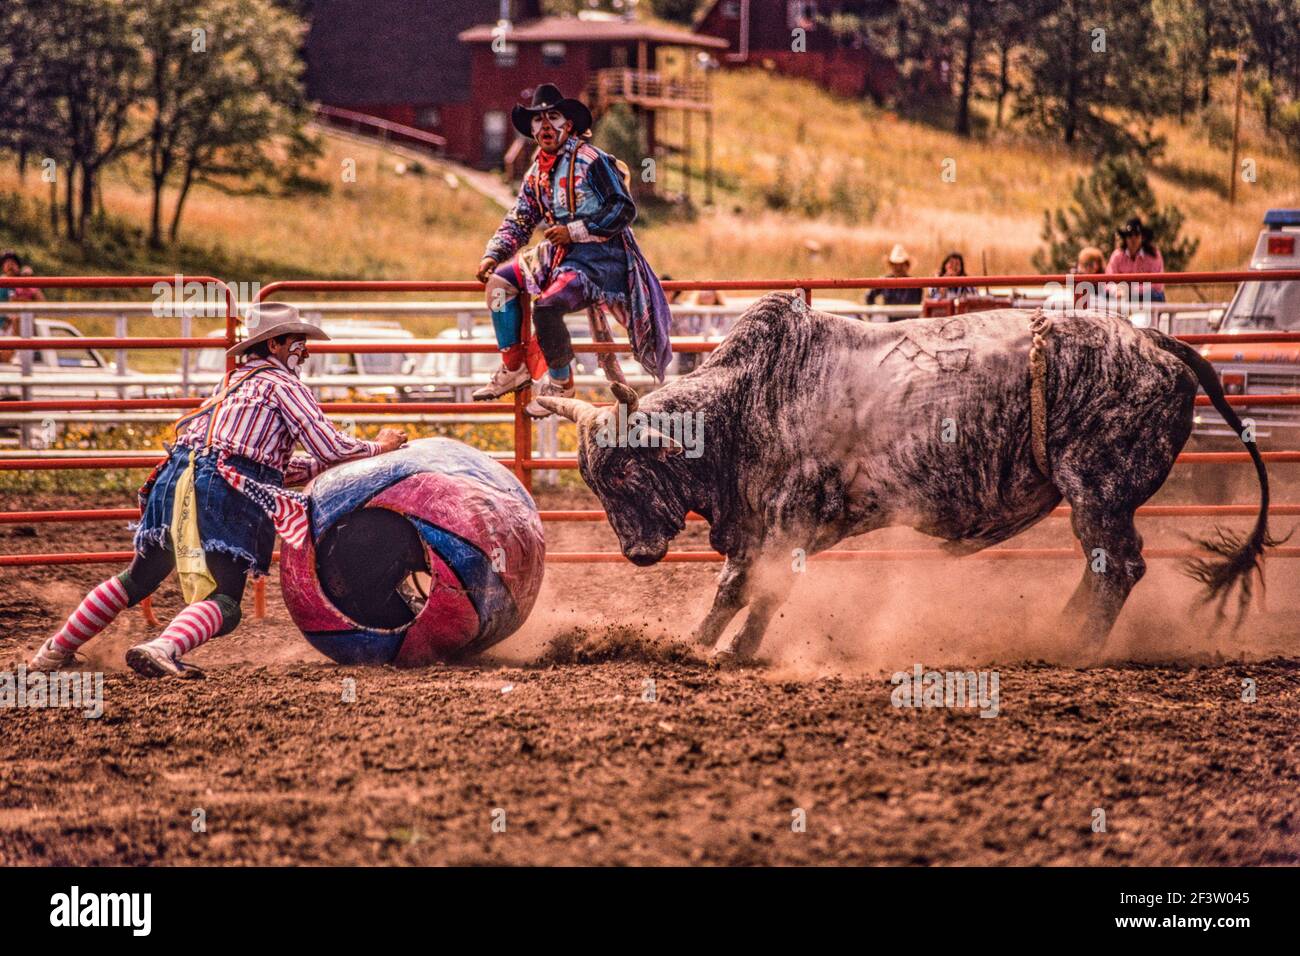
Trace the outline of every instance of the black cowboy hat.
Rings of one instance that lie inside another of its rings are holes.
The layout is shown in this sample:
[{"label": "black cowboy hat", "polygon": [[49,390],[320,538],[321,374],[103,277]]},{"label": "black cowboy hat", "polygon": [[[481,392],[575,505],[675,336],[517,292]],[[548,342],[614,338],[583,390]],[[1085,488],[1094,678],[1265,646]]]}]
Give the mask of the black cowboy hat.
[{"label": "black cowboy hat", "polygon": [[557,110],[573,123],[573,135],[580,135],[592,126],[592,115],[588,107],[578,100],[564,97],[556,85],[549,83],[543,83],[536,87],[533,92],[531,105],[526,106],[518,104],[513,107],[512,120],[514,127],[523,135],[529,137],[533,135],[531,124],[533,115],[548,110]]},{"label": "black cowboy hat", "polygon": [[1150,232],[1143,224],[1139,217],[1133,217],[1127,221],[1124,225],[1116,230],[1118,235],[1125,237],[1133,235],[1142,236],[1144,239],[1149,238]]}]

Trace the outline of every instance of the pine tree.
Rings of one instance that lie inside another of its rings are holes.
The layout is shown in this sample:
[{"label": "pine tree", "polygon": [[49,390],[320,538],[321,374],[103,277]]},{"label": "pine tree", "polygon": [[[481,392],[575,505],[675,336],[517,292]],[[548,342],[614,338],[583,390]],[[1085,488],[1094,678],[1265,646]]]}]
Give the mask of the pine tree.
[{"label": "pine tree", "polygon": [[1117,229],[1133,216],[1139,216],[1153,235],[1153,244],[1161,251],[1166,271],[1182,271],[1190,261],[1199,246],[1199,239],[1179,236],[1184,218],[1182,212],[1173,205],[1158,209],[1144,169],[1137,160],[1126,157],[1111,157],[1102,161],[1089,176],[1079,178],[1072,192],[1074,202],[1069,208],[1045,211],[1042,237],[1047,247],[1033,256],[1034,267],[1043,272],[1054,273],[1064,272],[1074,265],[1079,251],[1090,244],[1108,253],[1115,245]]},{"label": "pine tree", "polygon": [[1033,5],[1046,11],[1037,22],[1024,56],[1025,85],[1016,110],[1036,128],[1059,139],[1067,146],[1088,148],[1099,155],[1116,151],[1148,153],[1162,144],[1120,124],[1114,117],[1117,110],[1137,120],[1165,113],[1175,100],[1175,91],[1168,89],[1156,66],[1162,60],[1150,5],[1118,0],[1033,0]]}]

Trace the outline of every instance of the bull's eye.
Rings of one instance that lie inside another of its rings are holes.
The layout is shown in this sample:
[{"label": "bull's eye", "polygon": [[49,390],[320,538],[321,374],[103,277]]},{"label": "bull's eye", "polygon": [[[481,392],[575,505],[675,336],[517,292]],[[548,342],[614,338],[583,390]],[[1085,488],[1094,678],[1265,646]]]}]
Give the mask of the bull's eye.
[{"label": "bull's eye", "polygon": [[618,487],[623,487],[632,479],[632,462],[625,459],[614,466],[611,471],[612,484]]}]

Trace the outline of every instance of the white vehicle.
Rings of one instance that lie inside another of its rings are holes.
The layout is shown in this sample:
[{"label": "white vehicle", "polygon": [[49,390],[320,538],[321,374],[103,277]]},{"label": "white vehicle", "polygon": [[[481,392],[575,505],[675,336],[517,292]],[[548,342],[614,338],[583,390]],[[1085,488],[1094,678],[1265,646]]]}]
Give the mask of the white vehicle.
[{"label": "white vehicle", "polygon": [[[1300,344],[1288,342],[1228,344],[1203,345],[1200,353],[1218,369],[1225,394],[1231,395],[1272,394],[1300,395]],[[1218,331],[1227,335],[1265,331],[1300,332],[1300,281],[1262,281],[1242,283],[1218,323]],[[1300,269],[1300,209],[1271,209],[1266,214],[1249,267],[1253,271]],[[1242,418],[1254,421],[1258,439],[1285,438],[1288,449],[1300,433],[1300,406],[1256,406],[1240,411]],[[1232,432],[1213,408],[1197,408],[1195,433],[1202,436],[1233,437]]]},{"label": "white vehicle", "polygon": [[[316,352],[309,357],[302,376],[322,401],[340,401],[352,399],[398,401],[403,387],[396,380],[416,373],[420,358],[405,352],[324,353]],[[416,339],[414,334],[392,321],[325,320],[320,326],[333,343],[346,344],[350,341],[391,342],[398,344]],[[221,349],[204,349],[197,352],[191,367],[201,381],[211,381],[225,373],[226,357]],[[224,331],[218,330],[209,334],[214,338],[224,338]],[[355,376],[359,381],[355,385],[348,383],[345,378]],[[393,380],[395,384],[382,384],[371,379]]]},{"label": "white vehicle", "polygon": [[69,322],[54,319],[36,318],[33,323],[33,337],[50,339],[51,347],[30,351],[30,376],[24,381],[24,353],[15,351],[11,353],[0,345],[0,400],[114,399],[121,398],[172,397],[177,389],[168,385],[142,385],[140,380],[148,377],[129,370],[122,373],[99,350],[77,346],[75,340],[83,334]]},{"label": "white vehicle", "polygon": [[[49,338],[51,346],[29,351],[11,351],[0,345],[0,415],[4,414],[5,403],[17,401],[100,400],[175,397],[179,392],[175,386],[164,384],[143,384],[151,378],[125,368],[120,371],[99,350],[77,346],[75,340],[83,334],[69,322],[35,317],[32,328],[33,338]],[[7,445],[16,442],[22,447],[45,448],[57,443],[70,413],[48,412],[44,413],[17,413],[0,424],[0,443]]]},{"label": "white vehicle", "polygon": [[[420,357],[415,374],[425,379],[434,378],[442,381],[402,387],[401,401],[455,401],[458,388],[466,392],[476,385],[485,383],[501,363],[499,352],[492,352],[460,354],[450,353],[427,353]],[[437,341],[468,342],[496,345],[495,332],[490,324],[475,324],[468,333],[460,329],[447,329],[435,336]],[[565,317],[574,345],[592,342],[586,313],[576,313]],[[591,352],[577,352],[575,356],[576,374],[581,375],[601,375],[596,354]],[[620,358],[625,374],[634,375],[641,370],[623,354]]]}]

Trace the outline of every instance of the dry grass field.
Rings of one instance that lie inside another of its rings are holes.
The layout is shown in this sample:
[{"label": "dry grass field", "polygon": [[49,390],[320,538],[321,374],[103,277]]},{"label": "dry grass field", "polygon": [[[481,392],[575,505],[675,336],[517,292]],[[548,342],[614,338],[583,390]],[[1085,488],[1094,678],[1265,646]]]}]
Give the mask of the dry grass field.
[{"label": "dry grass field", "polygon": [[[1086,159],[1022,132],[992,131],[970,140],[870,105],[835,98],[810,83],[751,70],[715,75],[716,120],[715,163],[718,175],[715,207],[689,219],[659,217],[637,230],[656,268],[679,278],[876,274],[894,241],[910,247],[918,274],[930,273],[949,249],[962,249],[972,271],[1029,271],[1045,209],[1066,204],[1074,181],[1090,169]],[[321,189],[289,196],[198,186],[187,205],[180,248],[152,253],[142,248],[116,254],[136,268],[220,272],[231,281],[252,282],[291,277],[467,278],[501,212],[450,170],[431,165],[421,174],[399,173],[395,156],[346,140],[326,136],[323,154],[309,172]],[[1195,268],[1240,267],[1251,249],[1265,208],[1293,202],[1300,193],[1300,163],[1262,129],[1258,116],[1247,110],[1241,156],[1257,161],[1258,182],[1241,185],[1235,207],[1227,202],[1228,144],[1210,130],[1221,127],[1222,111],[1183,125],[1164,118],[1153,129],[1169,142],[1150,179],[1159,202],[1183,209],[1187,231],[1202,241]],[[147,220],[149,196],[144,168],[125,162],[108,172],[102,194],[109,213],[141,231]],[[25,244],[42,271],[116,271],[77,260],[77,251],[30,238]],[[12,162],[0,162],[0,192],[26,196],[34,229],[48,188],[33,171],[21,181]],[[663,184],[671,191],[682,187],[676,158],[661,163]],[[940,181],[940,166],[955,159],[956,181]],[[697,170],[702,166],[703,139],[698,122],[694,143]],[[344,163],[355,160],[356,182],[344,182]],[[0,241],[12,242],[13,225],[0,223]],[[671,144],[681,131],[669,122],[663,136]],[[694,183],[693,196],[703,197],[702,183]]]}]

